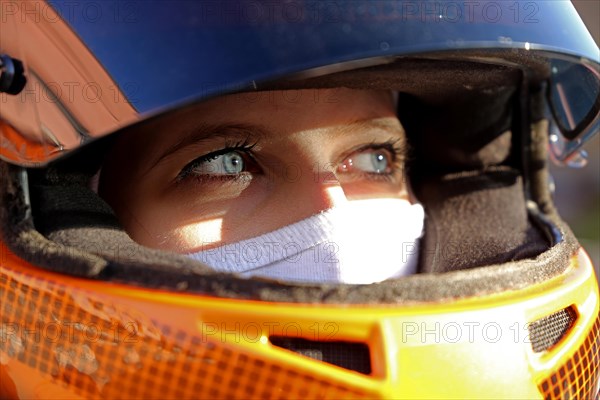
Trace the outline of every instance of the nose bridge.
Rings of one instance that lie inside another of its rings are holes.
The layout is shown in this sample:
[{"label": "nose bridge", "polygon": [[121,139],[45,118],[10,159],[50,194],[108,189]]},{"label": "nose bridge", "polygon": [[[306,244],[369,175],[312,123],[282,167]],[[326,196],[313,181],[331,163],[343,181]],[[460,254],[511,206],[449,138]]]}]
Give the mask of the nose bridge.
[{"label": "nose bridge", "polygon": [[305,165],[303,166],[296,164],[291,168],[289,167],[286,176],[288,179],[288,186],[292,186],[296,199],[302,199],[301,207],[313,214],[314,214],[341,204],[347,201],[346,197],[339,181],[335,173],[335,165],[315,162],[311,165]]},{"label": "nose bridge", "polygon": [[332,138],[327,134],[328,130],[323,128],[296,132],[287,136],[286,153],[281,155],[280,161],[283,161],[280,167],[285,169],[276,174],[284,179],[285,183],[282,189],[288,193],[284,196],[289,202],[292,198],[295,205],[289,204],[293,208],[302,210],[302,214],[313,215],[319,212],[333,207],[347,201],[336,173],[337,163],[332,161],[332,156],[329,142]]}]

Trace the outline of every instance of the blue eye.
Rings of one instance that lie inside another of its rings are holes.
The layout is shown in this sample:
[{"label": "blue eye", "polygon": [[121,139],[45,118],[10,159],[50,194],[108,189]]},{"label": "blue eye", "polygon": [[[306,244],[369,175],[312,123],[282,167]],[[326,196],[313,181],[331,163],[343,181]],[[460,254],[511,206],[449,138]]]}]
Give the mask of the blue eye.
[{"label": "blue eye", "polygon": [[370,154],[370,159],[373,170],[372,172],[379,173],[385,172],[388,166],[388,160],[384,154],[374,152]]},{"label": "blue eye", "polygon": [[340,167],[341,172],[347,172],[358,171],[375,174],[384,174],[389,173],[391,169],[391,165],[393,161],[393,157],[387,149],[366,149],[353,154],[344,160]]},{"label": "blue eye", "polygon": [[[219,166],[223,168],[216,173],[221,173],[221,171],[227,174],[237,174],[241,172],[245,169],[245,164],[243,159],[241,155],[236,152],[230,152],[232,153],[223,154],[220,161]],[[217,159],[215,162],[219,161]]]},{"label": "blue eye", "polygon": [[196,162],[190,172],[197,175],[236,175],[245,171],[245,164],[243,155],[236,151],[232,151],[227,153],[221,154]]}]

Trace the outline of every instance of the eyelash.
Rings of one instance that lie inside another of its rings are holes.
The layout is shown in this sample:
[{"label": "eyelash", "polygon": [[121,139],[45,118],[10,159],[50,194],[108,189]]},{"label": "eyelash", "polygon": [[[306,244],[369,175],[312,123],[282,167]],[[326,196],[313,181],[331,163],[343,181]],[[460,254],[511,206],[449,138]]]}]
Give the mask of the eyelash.
[{"label": "eyelash", "polygon": [[392,181],[397,175],[405,158],[406,150],[403,142],[399,139],[391,139],[382,143],[371,142],[370,144],[361,146],[347,153],[342,159],[342,161],[354,154],[367,150],[372,150],[376,151],[381,149],[386,150],[392,155],[390,168],[392,170],[388,173],[358,172],[354,173],[368,177],[368,179],[379,181]]},{"label": "eyelash", "polygon": [[[227,144],[222,149],[209,153],[198,158],[187,164],[181,171],[176,178],[176,182],[180,182],[191,176],[202,181],[209,179],[214,180],[231,181],[240,178],[241,175],[217,175],[211,176],[197,175],[193,175],[193,170],[201,163],[212,160],[221,155],[233,152],[237,152],[242,153],[256,163],[252,150],[259,142],[250,142],[249,138],[243,141]],[[392,155],[391,164],[391,172],[387,173],[377,173],[367,172],[355,173],[369,178],[367,179],[382,181],[390,181],[395,177],[404,158],[405,152],[405,148],[400,140],[396,139],[380,143],[373,142],[359,147],[348,152],[341,160],[341,162],[352,155],[367,150],[373,150],[375,151],[383,149],[388,151]]]},{"label": "eyelash", "polygon": [[[200,164],[204,162],[216,159],[218,156],[232,152],[241,152],[254,161],[251,150],[259,143],[257,142],[252,142],[248,139],[245,140],[225,145],[225,147],[219,150],[207,154],[197,158],[185,166],[177,176],[176,181],[180,182],[193,174],[193,170]],[[210,178],[215,179],[230,180],[235,179],[236,175],[227,175],[219,176],[217,175]],[[195,178],[200,178],[205,179],[205,176],[195,176]]]},{"label": "eyelash", "polygon": [[344,158],[348,157],[355,153],[366,150],[378,150],[382,149],[386,150],[390,152],[392,156],[392,162],[396,162],[402,160],[404,157],[405,151],[405,147],[400,139],[396,139],[394,140],[389,140],[382,143],[372,142],[369,144],[361,146],[347,153]]}]

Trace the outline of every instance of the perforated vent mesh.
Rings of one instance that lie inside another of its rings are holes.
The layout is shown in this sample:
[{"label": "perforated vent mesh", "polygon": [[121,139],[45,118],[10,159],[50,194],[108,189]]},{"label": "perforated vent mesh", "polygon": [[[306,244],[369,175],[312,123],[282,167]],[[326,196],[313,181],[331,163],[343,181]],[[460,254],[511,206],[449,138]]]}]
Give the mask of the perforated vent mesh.
[{"label": "perforated vent mesh", "polygon": [[242,348],[199,336],[197,331],[174,330],[124,308],[81,290],[68,290],[59,282],[46,281],[13,273],[3,267],[0,273],[0,356],[4,362],[15,362],[29,367],[36,376],[28,377],[55,383],[71,393],[87,398],[171,399],[192,398],[377,398],[376,394],[368,392],[344,382],[319,376],[313,371],[263,358]]},{"label": "perforated vent mesh", "polygon": [[340,367],[366,374],[371,374],[371,369],[370,353],[368,346],[362,343],[344,342],[313,341],[300,338],[296,338],[273,336],[269,338],[272,344],[292,351],[307,357],[332,364]]},{"label": "perforated vent mesh", "polygon": [[598,316],[595,323],[583,344],[566,363],[561,366],[547,379],[542,382],[539,386],[540,391],[546,400],[571,399],[598,399],[598,393],[594,393],[600,378],[600,316]]},{"label": "perforated vent mesh", "polygon": [[569,307],[538,320],[530,324],[529,327],[530,339],[534,352],[540,352],[548,350],[560,341],[571,327],[575,321],[577,317],[576,311]]}]

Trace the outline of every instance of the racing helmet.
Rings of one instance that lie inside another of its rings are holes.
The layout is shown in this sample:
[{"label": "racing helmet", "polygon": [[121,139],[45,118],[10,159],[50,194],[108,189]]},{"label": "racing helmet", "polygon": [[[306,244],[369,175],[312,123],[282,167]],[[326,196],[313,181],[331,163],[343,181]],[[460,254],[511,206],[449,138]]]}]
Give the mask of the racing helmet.
[{"label": "racing helmet", "polygon": [[[334,1],[74,2],[70,1],[0,1],[0,393],[2,398],[443,398],[596,398],[600,374],[600,329],[598,285],[590,259],[555,210],[549,187],[548,158],[567,165],[581,163],[581,146],[598,131],[600,104],[600,53],[570,2]],[[398,93],[398,112],[413,152],[408,168],[412,189],[427,212],[417,274],[370,285],[303,284],[222,274],[186,257],[141,246],[128,237],[109,206],[88,186],[113,138],[194,109],[200,102],[230,93],[341,87],[391,90]]]}]

